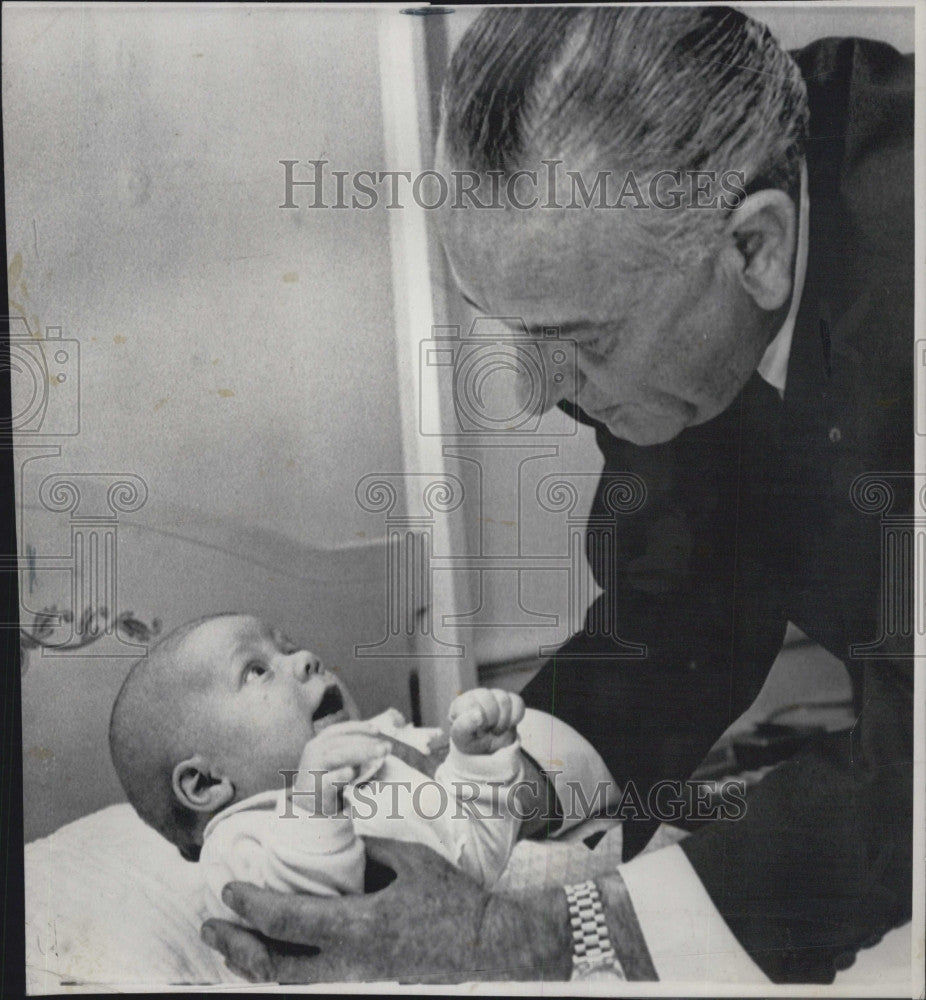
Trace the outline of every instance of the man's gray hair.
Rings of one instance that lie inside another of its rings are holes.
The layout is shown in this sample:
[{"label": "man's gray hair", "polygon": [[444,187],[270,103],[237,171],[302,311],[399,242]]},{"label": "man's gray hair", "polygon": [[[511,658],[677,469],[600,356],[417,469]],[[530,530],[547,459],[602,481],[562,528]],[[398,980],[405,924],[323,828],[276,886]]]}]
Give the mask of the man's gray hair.
[{"label": "man's gray hair", "polygon": [[[455,167],[482,172],[501,171],[508,174],[541,159],[567,154],[572,160],[625,175],[631,169],[641,185],[661,170],[743,171],[745,192],[779,187],[797,201],[809,114],[806,87],[797,66],[764,26],[730,7],[643,7],[503,8],[485,10],[467,31],[453,57],[444,86],[442,109],[444,145]],[[672,258],[710,240],[727,215],[720,211],[686,211],[684,203],[679,210],[636,213]]]}]

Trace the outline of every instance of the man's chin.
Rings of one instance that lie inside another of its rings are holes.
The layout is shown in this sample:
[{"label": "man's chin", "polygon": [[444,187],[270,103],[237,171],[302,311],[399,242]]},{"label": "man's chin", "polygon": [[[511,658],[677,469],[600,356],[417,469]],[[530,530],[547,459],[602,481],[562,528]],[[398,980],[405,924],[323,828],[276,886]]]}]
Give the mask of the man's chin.
[{"label": "man's chin", "polygon": [[688,414],[656,414],[641,409],[620,408],[620,410],[606,416],[603,421],[613,436],[639,446],[653,446],[672,440],[693,421]]}]

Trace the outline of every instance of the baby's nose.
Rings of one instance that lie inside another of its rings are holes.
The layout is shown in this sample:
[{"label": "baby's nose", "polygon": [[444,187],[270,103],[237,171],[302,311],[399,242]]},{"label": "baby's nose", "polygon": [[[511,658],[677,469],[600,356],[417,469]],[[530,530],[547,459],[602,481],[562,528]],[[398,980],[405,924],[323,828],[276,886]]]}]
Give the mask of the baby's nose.
[{"label": "baby's nose", "polygon": [[307,651],[300,651],[293,656],[294,669],[298,680],[305,681],[309,679],[312,675],[320,673],[324,668],[321,660],[314,653]]}]

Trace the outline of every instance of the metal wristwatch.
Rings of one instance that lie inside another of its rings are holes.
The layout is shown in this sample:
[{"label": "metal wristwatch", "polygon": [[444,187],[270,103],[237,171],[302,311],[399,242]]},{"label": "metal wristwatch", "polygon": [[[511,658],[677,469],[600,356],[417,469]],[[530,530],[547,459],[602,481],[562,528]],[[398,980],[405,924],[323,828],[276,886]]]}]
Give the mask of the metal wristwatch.
[{"label": "metal wristwatch", "polygon": [[626,980],[626,975],[611,943],[598,889],[593,879],[580,883],[564,886],[569,911],[573,942],[573,968],[571,981],[608,980],[618,979]]}]

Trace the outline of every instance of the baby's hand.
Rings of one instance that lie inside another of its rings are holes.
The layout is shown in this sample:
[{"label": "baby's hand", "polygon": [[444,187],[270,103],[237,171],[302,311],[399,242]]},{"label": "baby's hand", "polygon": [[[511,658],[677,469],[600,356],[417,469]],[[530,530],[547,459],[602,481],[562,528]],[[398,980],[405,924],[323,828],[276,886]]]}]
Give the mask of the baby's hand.
[{"label": "baby's hand", "polygon": [[296,803],[315,815],[334,816],[341,811],[341,796],[345,785],[353,781],[362,773],[373,774],[391,749],[389,741],[378,737],[368,722],[350,721],[331,724],[306,743],[300,759],[293,787],[294,792],[298,792]]},{"label": "baby's hand", "polygon": [[449,714],[451,725],[450,736],[457,749],[464,753],[472,755],[490,754],[516,740],[516,727],[523,717],[525,709],[523,700],[519,695],[502,690],[476,688],[459,695],[451,704]]}]

